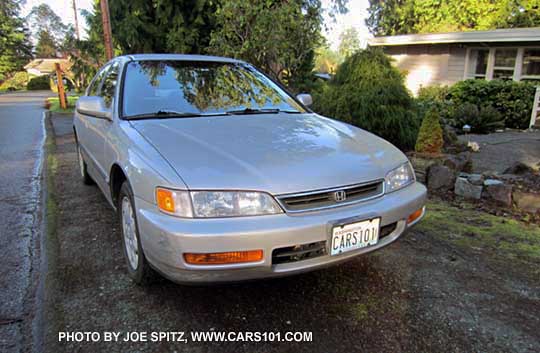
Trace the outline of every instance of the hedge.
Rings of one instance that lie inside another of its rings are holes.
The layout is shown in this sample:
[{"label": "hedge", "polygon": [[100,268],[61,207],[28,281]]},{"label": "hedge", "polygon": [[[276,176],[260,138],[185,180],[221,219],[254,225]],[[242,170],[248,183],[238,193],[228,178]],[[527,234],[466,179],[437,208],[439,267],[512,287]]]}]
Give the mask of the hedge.
[{"label": "hedge", "polygon": [[323,115],[352,124],[376,134],[386,139],[402,149],[413,149],[415,143],[420,121],[416,113],[414,102],[404,84],[403,75],[392,65],[390,59],[378,48],[369,48],[357,52],[348,58],[337,68],[336,75],[319,91],[314,93],[314,104],[313,109]]},{"label": "hedge", "polygon": [[47,74],[43,76],[38,76],[33,78],[28,82],[27,87],[28,90],[50,90],[50,78]]},{"label": "hedge", "polygon": [[5,81],[0,85],[0,90],[4,90],[11,91],[24,89],[28,81],[28,76],[27,72],[23,71],[15,73],[12,77],[11,77]]},{"label": "hedge", "polygon": [[528,127],[535,91],[535,84],[528,82],[521,82],[498,80],[487,81],[485,80],[466,80],[457,83],[450,88],[447,98],[452,101],[456,108],[466,103],[470,103],[476,106],[480,109],[484,107],[491,107],[497,110],[502,116],[504,120],[504,126],[509,128],[524,129]]}]

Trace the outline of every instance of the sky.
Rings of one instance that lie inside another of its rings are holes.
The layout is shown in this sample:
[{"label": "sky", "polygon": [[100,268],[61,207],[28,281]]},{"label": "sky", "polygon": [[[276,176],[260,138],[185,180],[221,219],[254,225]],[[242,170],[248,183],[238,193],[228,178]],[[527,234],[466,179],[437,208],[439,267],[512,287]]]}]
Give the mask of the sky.
[{"label": "sky", "polygon": [[[364,21],[367,16],[367,8],[369,5],[369,0],[349,0],[348,6],[349,12],[343,15],[337,15],[335,21],[325,14],[325,24],[328,29],[323,32],[332,49],[337,49],[339,42],[339,34],[349,27],[354,27],[358,30],[361,42],[365,42],[368,38],[372,37],[367,28]],[[23,8],[22,14],[25,16],[29,13],[33,6],[45,3],[49,5],[55,13],[59,15],[65,23],[74,23],[74,13],[72,7],[72,0],[26,0],[26,4]],[[91,11],[93,0],[75,0],[79,13],[79,25],[81,29],[81,35],[84,39],[85,31],[85,22],[80,13],[81,8]],[[323,6],[328,6],[330,0],[322,0]]]}]

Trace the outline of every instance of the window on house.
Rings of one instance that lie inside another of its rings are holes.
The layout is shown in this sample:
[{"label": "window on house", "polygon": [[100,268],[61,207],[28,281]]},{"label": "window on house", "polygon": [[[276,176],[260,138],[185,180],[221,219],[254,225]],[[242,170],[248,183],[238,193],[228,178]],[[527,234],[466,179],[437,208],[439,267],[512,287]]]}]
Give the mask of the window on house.
[{"label": "window on house", "polygon": [[517,51],[517,49],[496,49],[495,54],[495,61],[493,71],[493,79],[505,79],[510,80],[513,78]]},{"label": "window on house", "polygon": [[540,48],[535,49],[524,49],[523,63],[521,77],[524,80],[540,80]]},{"label": "window on house", "polygon": [[487,66],[489,53],[489,49],[472,49],[470,52],[470,64],[469,68],[470,68],[468,76],[472,78],[482,79],[486,78]]}]

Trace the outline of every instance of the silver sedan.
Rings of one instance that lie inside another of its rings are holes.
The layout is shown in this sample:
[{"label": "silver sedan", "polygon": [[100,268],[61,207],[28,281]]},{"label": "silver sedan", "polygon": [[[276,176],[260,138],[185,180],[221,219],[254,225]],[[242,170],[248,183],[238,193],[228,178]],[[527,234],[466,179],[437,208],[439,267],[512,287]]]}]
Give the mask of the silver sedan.
[{"label": "silver sedan", "polygon": [[80,171],[84,183],[96,183],[118,215],[128,273],[138,283],[147,283],[155,272],[180,283],[236,281],[290,275],[333,265],[381,248],[395,241],[425,214],[426,188],[416,181],[412,168],[405,155],[387,141],[356,127],[318,115],[308,109],[312,99],[307,93],[293,97],[278,84],[247,63],[220,57],[160,54],[122,56],[110,61],[97,73],[83,97],[78,100],[74,122]]}]

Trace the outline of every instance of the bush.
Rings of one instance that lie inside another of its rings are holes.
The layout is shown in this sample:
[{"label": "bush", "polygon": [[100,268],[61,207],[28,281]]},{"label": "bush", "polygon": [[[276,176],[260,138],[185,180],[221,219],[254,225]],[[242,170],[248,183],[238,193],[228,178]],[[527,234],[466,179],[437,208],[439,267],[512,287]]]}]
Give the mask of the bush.
[{"label": "bush", "polygon": [[465,80],[457,83],[451,87],[447,97],[454,102],[455,107],[468,103],[474,104],[478,107],[484,107],[488,106],[497,110],[503,117],[505,126],[510,128],[523,129],[527,128],[530,118],[535,91],[535,87],[534,83],[497,80],[488,81],[482,80]]},{"label": "bush", "polygon": [[440,154],[443,146],[443,131],[441,127],[437,109],[433,106],[426,113],[422,122],[419,132],[415,147],[415,151],[423,153],[431,153]]},{"label": "bush", "polygon": [[476,133],[488,133],[504,127],[504,123],[502,115],[494,108],[490,106],[486,106],[479,108],[475,105],[471,103],[465,103],[455,108],[453,126],[460,130],[461,130],[465,124],[471,126],[471,132]]},{"label": "bush", "polygon": [[27,89],[30,90],[50,90],[50,80],[49,76],[45,75],[43,76],[38,76],[33,78],[28,82]]},{"label": "bush", "polygon": [[20,90],[25,88],[28,81],[28,76],[27,72],[22,71],[16,73],[10,78],[3,82],[0,86],[0,90],[6,90],[11,91],[16,90]]},{"label": "bush", "polygon": [[318,91],[314,92],[314,110],[324,115],[361,127],[386,139],[402,149],[409,149],[413,147],[417,136],[419,121],[414,111],[414,103],[405,86],[403,77],[399,71],[391,65],[390,59],[379,49],[370,48],[357,52],[345,60],[338,68],[335,76]]}]

